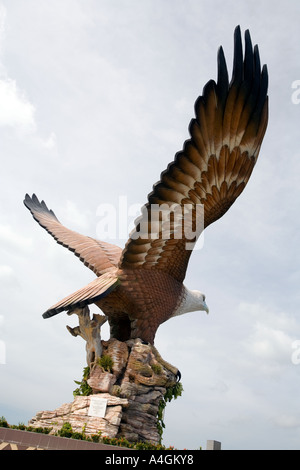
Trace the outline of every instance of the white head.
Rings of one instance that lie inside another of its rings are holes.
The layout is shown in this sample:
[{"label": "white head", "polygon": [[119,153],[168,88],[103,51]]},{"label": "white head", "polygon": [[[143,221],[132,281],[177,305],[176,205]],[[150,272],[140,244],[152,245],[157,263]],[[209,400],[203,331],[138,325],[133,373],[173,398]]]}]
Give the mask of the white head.
[{"label": "white head", "polygon": [[173,316],[181,315],[185,313],[196,311],[205,311],[209,313],[208,307],[205,301],[205,295],[199,291],[195,290],[190,290],[185,287],[184,297],[180,305],[175,312]]},{"label": "white head", "polygon": [[195,290],[190,290],[186,288],[187,295],[186,298],[186,308],[188,308],[189,309],[185,311],[187,312],[198,311],[206,311],[207,315],[209,312],[209,310],[205,300],[205,295],[199,291]]}]

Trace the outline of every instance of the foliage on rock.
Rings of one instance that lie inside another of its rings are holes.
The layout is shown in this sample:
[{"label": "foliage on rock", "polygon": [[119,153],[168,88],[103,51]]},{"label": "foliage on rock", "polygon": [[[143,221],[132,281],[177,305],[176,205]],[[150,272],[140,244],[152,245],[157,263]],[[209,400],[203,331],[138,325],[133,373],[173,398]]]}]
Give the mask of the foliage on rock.
[{"label": "foliage on rock", "polygon": [[157,426],[160,436],[160,441],[161,443],[163,432],[164,427],[165,429],[164,416],[164,411],[166,407],[168,402],[169,402],[173,399],[177,399],[178,397],[182,395],[183,389],[182,383],[178,381],[175,385],[171,386],[166,389],[166,392],[162,400],[160,401],[158,410],[157,419]]},{"label": "foliage on rock", "polygon": [[[101,431],[88,437],[85,433],[85,429],[83,427],[82,432],[74,432],[70,423],[66,421],[61,428],[55,434],[56,436],[80,440],[83,440],[96,443],[101,443],[109,445],[113,445],[138,450],[175,450],[173,446],[166,447],[160,444],[154,444],[147,442],[130,442],[126,439],[122,437],[120,438],[112,438],[105,436],[101,436]],[[19,429],[24,430],[29,432],[33,432],[47,434],[51,432],[52,428],[44,428],[40,427],[36,428],[31,426],[25,426],[24,424],[14,425],[9,425],[4,417],[0,417],[0,427],[5,427],[13,429]]]},{"label": "foliage on rock", "polygon": [[83,377],[81,381],[74,381],[79,387],[74,390],[73,393],[74,397],[77,396],[87,396],[92,394],[93,393],[92,388],[88,385],[87,381],[89,377],[90,372],[90,368],[88,366],[84,368],[83,373]]},{"label": "foliage on rock", "polygon": [[104,353],[97,361],[97,365],[99,365],[103,370],[111,373],[112,372],[114,363],[112,359],[109,355],[105,355]]}]

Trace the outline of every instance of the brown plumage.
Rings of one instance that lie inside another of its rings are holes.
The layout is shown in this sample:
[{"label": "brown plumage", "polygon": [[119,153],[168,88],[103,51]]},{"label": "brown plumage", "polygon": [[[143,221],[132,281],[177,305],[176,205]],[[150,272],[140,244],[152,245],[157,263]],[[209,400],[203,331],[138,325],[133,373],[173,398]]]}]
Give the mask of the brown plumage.
[{"label": "brown plumage", "polygon": [[[208,310],[205,301],[205,296],[199,292],[186,289],[183,284],[189,259],[193,246],[203,229],[221,217],[226,212],[243,190],[253,170],[267,126],[268,116],[268,75],[266,65],[261,68],[257,45],[253,49],[249,32],[245,31],[245,52],[243,56],[240,28],[236,27],[234,38],[234,58],[232,78],[230,84],[222,46],[218,53],[218,82],[211,80],[205,85],[202,95],[195,102],[195,118],[190,122],[189,130],[191,138],[184,143],[183,150],[177,153],[174,160],[162,174],[159,182],[155,184],[135,228],[123,250],[116,246],[78,234],[62,226],[52,211],[34,195],[30,198],[27,194],[24,203],[36,220],[61,244],[75,253],[98,277],[91,283],[49,308],[43,316],[48,318],[62,311],[93,303],[100,307],[107,316],[111,327],[111,335],[121,340],[138,337],[153,344],[156,331],[159,325],[173,316],[195,310]],[[189,216],[187,226],[192,231],[189,237],[180,222],[185,210]],[[179,219],[174,218],[167,209],[179,208]],[[154,211],[157,207],[165,209],[156,220]],[[198,222],[203,215],[203,227]],[[200,208],[200,215],[196,211],[196,207]]]}]

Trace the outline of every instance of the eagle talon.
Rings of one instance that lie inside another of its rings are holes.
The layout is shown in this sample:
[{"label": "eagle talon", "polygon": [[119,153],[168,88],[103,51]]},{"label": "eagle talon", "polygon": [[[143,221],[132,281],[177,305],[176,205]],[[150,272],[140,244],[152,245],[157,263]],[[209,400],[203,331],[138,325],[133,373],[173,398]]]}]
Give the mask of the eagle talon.
[{"label": "eagle talon", "polygon": [[178,369],[176,376],[176,381],[177,383],[180,382],[181,378],[181,373]]}]

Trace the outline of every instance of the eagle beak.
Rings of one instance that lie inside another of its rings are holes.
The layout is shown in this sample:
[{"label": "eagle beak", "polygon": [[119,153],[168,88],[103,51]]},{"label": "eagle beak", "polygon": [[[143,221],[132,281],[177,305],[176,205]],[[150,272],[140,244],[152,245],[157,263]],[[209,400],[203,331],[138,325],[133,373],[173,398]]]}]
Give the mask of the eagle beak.
[{"label": "eagle beak", "polygon": [[207,314],[209,314],[209,309],[205,301],[203,301],[203,310],[206,311]]}]

